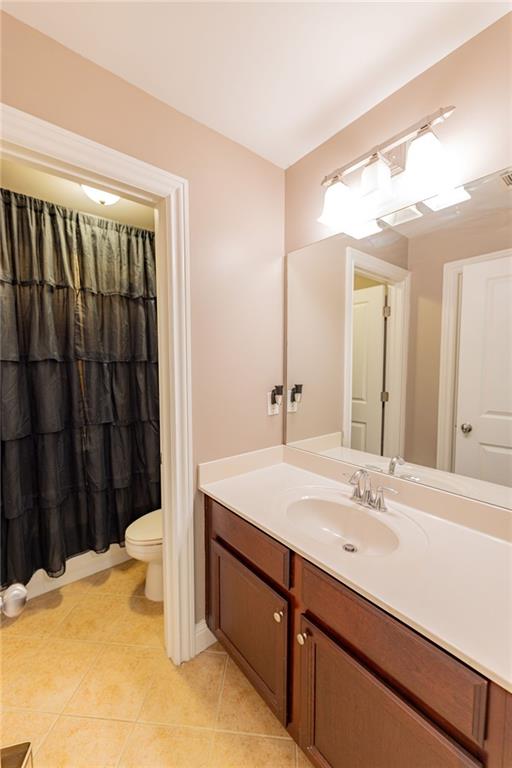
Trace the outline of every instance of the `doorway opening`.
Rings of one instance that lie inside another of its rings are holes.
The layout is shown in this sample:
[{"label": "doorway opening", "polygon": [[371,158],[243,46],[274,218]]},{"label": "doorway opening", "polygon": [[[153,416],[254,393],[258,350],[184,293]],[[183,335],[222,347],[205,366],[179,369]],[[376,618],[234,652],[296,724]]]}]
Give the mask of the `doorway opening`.
[{"label": "doorway opening", "polygon": [[405,395],[406,391],[410,274],[407,270],[348,246],[346,250],[345,285],[345,336],[343,418],[343,445],[373,455],[390,456],[403,454],[405,434]]},{"label": "doorway opening", "polygon": [[163,564],[165,645],[168,656],[178,665],[196,654],[196,630],[194,612],[193,482],[192,457],[190,336],[188,216],[188,181],[166,171],[70,132],[1,103],[0,108],[2,127],[1,155],[8,161],[15,161],[45,173],[50,173],[79,184],[89,185],[155,209],[155,253],[159,308],[158,317],[158,340],[160,411],[161,501],[163,516]]},{"label": "doorway opening", "polygon": [[386,410],[389,393],[386,389],[386,366],[389,307],[388,284],[356,270],[354,274],[353,292],[352,365],[352,413],[350,447],[357,450],[383,456]]}]

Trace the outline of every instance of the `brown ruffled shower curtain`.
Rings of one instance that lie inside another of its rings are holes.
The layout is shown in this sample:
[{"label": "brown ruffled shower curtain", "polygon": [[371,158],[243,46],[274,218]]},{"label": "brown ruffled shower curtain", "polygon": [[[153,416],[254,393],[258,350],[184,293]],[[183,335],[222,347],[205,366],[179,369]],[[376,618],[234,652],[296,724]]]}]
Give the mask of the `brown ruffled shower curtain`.
[{"label": "brown ruffled shower curtain", "polygon": [[160,462],[154,235],[148,231],[91,216],[2,189],[0,216],[0,292],[1,479],[1,585],[19,581],[26,583],[39,567],[55,578],[65,571],[66,558],[90,550],[105,552],[113,542],[123,543],[126,526],[142,514],[160,507]]}]

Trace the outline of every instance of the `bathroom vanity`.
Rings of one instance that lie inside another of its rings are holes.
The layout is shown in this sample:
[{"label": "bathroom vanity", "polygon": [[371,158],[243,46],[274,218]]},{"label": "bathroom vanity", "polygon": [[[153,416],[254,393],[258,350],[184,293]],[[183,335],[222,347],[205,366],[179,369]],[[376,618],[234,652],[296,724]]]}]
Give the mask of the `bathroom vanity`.
[{"label": "bathroom vanity", "polygon": [[[207,624],[314,765],[324,768],[510,768],[512,764],[512,694],[475,666],[469,664],[410,626],[414,621],[404,621],[381,607],[385,593],[375,588],[376,600],[368,599],[371,590],[362,578],[358,589],[357,572],[381,571],[382,590],[389,570],[399,585],[400,554],[344,551],[336,574],[327,543],[317,546],[294,525],[287,543],[278,508],[291,492],[279,486],[279,473],[289,472],[284,464],[275,473],[257,472],[203,486],[206,496]],[[250,485],[269,487],[269,496],[278,500],[261,514],[261,527],[256,518],[257,498],[244,510],[243,497]],[[332,487],[309,486],[303,496],[317,495],[329,499],[336,490]],[[447,605],[438,605],[440,628],[453,596],[447,588]],[[426,556],[424,548],[416,550],[419,575]],[[433,544],[433,533],[425,522],[428,546]],[[437,606],[426,606],[433,623]],[[430,599],[418,592],[418,602]],[[403,584],[404,593],[415,587]],[[357,559],[362,565],[350,570]],[[269,535],[274,524],[276,536]],[[324,568],[321,553],[326,552]]]}]

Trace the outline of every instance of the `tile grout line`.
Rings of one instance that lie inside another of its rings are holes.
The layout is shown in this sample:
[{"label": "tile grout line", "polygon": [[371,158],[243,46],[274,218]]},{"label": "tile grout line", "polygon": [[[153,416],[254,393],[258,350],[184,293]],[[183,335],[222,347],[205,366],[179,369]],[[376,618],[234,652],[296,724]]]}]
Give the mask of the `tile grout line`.
[{"label": "tile grout line", "polygon": [[122,759],[127,749],[129,743],[131,739],[137,725],[136,721],[132,723],[132,727],[127,735],[123,745],[120,751],[119,756],[115,764],[115,768],[119,768]]},{"label": "tile grout line", "polygon": [[102,648],[100,643],[97,644],[100,646],[97,650],[97,652],[92,659],[90,664],[86,670],[80,678],[80,679],[69,698],[65,702],[61,711],[59,714],[59,717],[65,714],[64,711],[69,704],[70,703],[88,674],[99,659],[104,648]]},{"label": "tile grout line", "polygon": [[209,750],[207,766],[211,765],[213,759],[215,744],[215,736],[217,729],[219,719],[227,672],[228,660],[227,653],[224,662],[224,667],[222,673],[219,694],[216,711],[213,730]]},{"label": "tile grout line", "polygon": [[55,727],[61,715],[60,713],[56,715],[55,714],[55,718],[52,724],[45,734],[40,743],[37,750],[33,751],[33,757],[35,758],[38,753],[39,753],[46,742],[49,736]]}]

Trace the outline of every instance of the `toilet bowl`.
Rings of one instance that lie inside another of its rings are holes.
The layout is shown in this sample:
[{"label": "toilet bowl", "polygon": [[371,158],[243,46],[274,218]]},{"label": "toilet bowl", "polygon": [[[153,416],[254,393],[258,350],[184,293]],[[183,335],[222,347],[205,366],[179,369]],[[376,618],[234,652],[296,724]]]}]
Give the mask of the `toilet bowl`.
[{"label": "toilet bowl", "polygon": [[145,596],[151,601],[163,601],[163,593],[162,549],[163,543],[162,510],[155,510],[141,517],[129,525],[125,533],[126,552],[133,558],[147,563],[145,586]]}]

